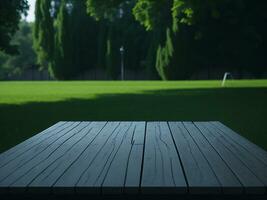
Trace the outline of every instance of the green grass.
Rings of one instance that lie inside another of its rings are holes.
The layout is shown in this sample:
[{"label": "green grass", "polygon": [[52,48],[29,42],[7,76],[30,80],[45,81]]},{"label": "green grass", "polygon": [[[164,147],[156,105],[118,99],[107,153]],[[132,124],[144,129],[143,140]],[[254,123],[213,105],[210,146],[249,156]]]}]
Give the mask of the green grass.
[{"label": "green grass", "polygon": [[53,124],[58,121],[67,120],[192,120],[196,121],[217,120],[222,122],[257,144],[266,149],[267,149],[267,80],[255,80],[251,81],[228,81],[226,87],[222,89],[220,81],[175,81],[171,82],[155,81],[125,82],[101,82],[103,81],[84,82],[0,82],[0,152],[5,150]]}]

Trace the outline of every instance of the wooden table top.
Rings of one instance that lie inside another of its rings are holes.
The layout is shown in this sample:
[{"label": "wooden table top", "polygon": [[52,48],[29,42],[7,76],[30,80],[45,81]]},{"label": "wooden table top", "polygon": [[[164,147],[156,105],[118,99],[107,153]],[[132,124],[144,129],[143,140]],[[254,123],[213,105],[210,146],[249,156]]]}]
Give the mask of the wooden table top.
[{"label": "wooden table top", "polygon": [[5,194],[32,193],[39,194],[105,194],[158,194],[162,195],[201,194],[266,194],[267,184],[267,152],[249,141],[219,122],[152,122],[136,121],[130,122],[108,121],[85,121],[83,122],[60,122],[10,149],[0,155],[0,193]]}]

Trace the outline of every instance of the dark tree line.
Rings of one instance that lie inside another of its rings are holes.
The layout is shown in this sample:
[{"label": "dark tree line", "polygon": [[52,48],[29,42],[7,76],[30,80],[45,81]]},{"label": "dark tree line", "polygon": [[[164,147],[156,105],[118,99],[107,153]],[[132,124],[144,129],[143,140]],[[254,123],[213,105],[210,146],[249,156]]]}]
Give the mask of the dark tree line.
[{"label": "dark tree line", "polygon": [[161,0],[157,1],[149,0],[139,0],[133,10],[136,18],[147,30],[151,30],[159,38],[156,47],[156,67],[162,79],[187,79],[195,72],[205,69],[223,68],[227,70],[246,70],[258,77],[266,70],[267,64],[266,56],[267,28],[267,12],[265,12],[267,5],[267,1],[261,0],[257,1],[243,0],[219,0],[215,1],[207,0]]},{"label": "dark tree line", "polygon": [[23,72],[28,70],[31,69],[37,69],[36,62],[36,55],[32,47],[33,46],[32,37],[32,28],[33,24],[23,21],[19,23],[19,29],[12,38],[11,43],[13,44],[12,45],[16,46],[16,51],[17,53],[13,55],[5,54],[7,53],[0,52],[0,79],[2,79],[6,78],[10,76],[22,74]]},{"label": "dark tree line", "polygon": [[32,45],[32,24],[28,23],[21,19],[23,15],[26,15],[28,9],[28,5],[26,0],[1,0],[0,3],[0,80],[9,76],[21,74],[25,70],[34,68],[36,61],[36,56],[33,50]]},{"label": "dark tree line", "polygon": [[19,23],[22,14],[26,14],[28,7],[27,0],[1,0],[0,3],[0,51],[2,51],[9,54],[14,54],[18,53],[17,46],[11,44],[11,40],[13,36],[19,28]]},{"label": "dark tree line", "polygon": [[[97,0],[61,0],[56,9],[55,15],[51,17],[51,0],[37,0],[36,9],[36,19],[34,31],[34,37],[35,49],[38,55],[38,63],[44,67],[49,67],[56,78],[61,79],[71,79],[91,68],[103,68],[114,80],[119,76],[120,56],[119,48],[124,45],[126,67],[130,69],[139,69],[146,70],[151,77],[157,74],[163,79],[188,79],[195,73],[205,70],[223,69],[229,71],[246,71],[259,78],[266,71],[267,61],[266,57],[267,23],[267,1],[263,0],[252,1],[248,0],[163,0],[107,0],[103,1]],[[67,6],[70,2],[73,7],[72,12],[68,12]]]},{"label": "dark tree line", "polygon": [[[34,46],[38,56],[38,62],[41,66],[48,67],[54,76],[59,79],[72,79],[92,68],[102,68],[112,79],[117,79],[120,74],[120,54],[119,50],[122,45],[125,49],[125,64],[128,69],[143,69],[147,65],[146,60],[147,46],[150,45],[148,39],[150,34],[137,22],[132,14],[132,10],[136,1],[129,1],[123,2],[112,8],[107,5],[96,2],[97,8],[98,16],[93,14],[94,7],[88,2],[84,0],[75,1],[61,0],[57,6],[53,17],[51,14],[51,0],[37,0],[35,13],[36,19],[34,29]],[[72,8],[70,12],[67,7],[68,3],[72,3]],[[99,8],[98,6],[107,6],[110,8]],[[100,9],[108,10],[104,13],[98,10]],[[152,71],[147,73],[155,73],[154,68]]]}]

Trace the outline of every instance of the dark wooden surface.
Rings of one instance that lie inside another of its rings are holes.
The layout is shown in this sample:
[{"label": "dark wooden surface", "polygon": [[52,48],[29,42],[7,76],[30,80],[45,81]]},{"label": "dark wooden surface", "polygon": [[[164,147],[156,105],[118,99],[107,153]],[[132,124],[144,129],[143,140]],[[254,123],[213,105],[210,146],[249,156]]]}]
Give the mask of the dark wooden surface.
[{"label": "dark wooden surface", "polygon": [[234,195],[245,196],[267,196],[267,152],[219,122],[118,122],[114,121],[108,122],[60,122],[5,152],[0,155],[0,195],[40,195],[87,195],[96,196],[129,195],[133,196],[148,195],[193,196],[197,195],[224,196]]}]

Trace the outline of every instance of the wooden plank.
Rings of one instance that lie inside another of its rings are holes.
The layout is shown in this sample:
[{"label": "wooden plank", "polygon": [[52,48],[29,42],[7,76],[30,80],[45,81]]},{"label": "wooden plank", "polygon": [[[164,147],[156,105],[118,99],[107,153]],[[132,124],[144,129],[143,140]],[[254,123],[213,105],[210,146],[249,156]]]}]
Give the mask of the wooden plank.
[{"label": "wooden plank", "polygon": [[8,186],[13,183],[16,179],[17,177],[11,174],[16,174],[20,171],[18,170],[25,165],[28,165],[33,166],[45,159],[46,159],[52,155],[54,151],[56,151],[62,144],[68,140],[81,129],[86,125],[79,123],[81,122],[75,122],[72,126],[66,129],[59,134],[57,134],[53,137],[49,138],[50,139],[43,143],[39,146],[40,147],[34,148],[6,165],[4,167],[0,168],[0,186]]},{"label": "wooden plank", "polygon": [[[123,143],[125,139],[129,142],[131,141],[133,132],[134,131],[130,129],[134,127],[131,122],[121,122],[121,124],[118,128],[118,131],[114,134],[112,136],[98,153],[94,160],[84,172],[76,185],[76,190],[80,193],[99,193],[102,185],[109,169],[111,164]],[[113,191],[109,191],[107,187],[106,190],[109,194]],[[110,182],[106,182],[108,188],[109,183]],[[113,182],[115,186],[115,179]],[[112,186],[111,190],[115,188]],[[117,170],[114,167],[113,170]],[[119,179],[120,177],[115,178]],[[120,191],[115,191],[118,192]]]},{"label": "wooden plank", "polygon": [[169,122],[170,129],[172,134],[183,165],[188,184],[190,194],[221,194],[221,186],[212,168],[203,154],[189,133],[181,122]]},{"label": "wooden plank", "polygon": [[222,187],[223,193],[226,194],[240,194],[243,192],[243,188],[241,184],[235,175],[216,151],[210,144],[202,134],[198,128],[191,122],[184,122],[183,124],[188,131],[188,132],[196,143],[208,162],[219,181]]},{"label": "wooden plank", "polygon": [[129,158],[126,176],[124,187],[124,193],[127,194],[137,194],[139,193],[141,177],[142,166],[142,162],[144,146],[142,145],[133,145],[130,153]]},{"label": "wooden plank", "polygon": [[145,129],[145,124],[147,123],[143,122],[135,122],[136,126],[133,138],[132,144],[139,145],[144,145]]},{"label": "wooden plank", "polygon": [[15,152],[22,147],[27,146],[33,142],[33,141],[50,132],[53,131],[61,126],[62,126],[67,122],[59,122],[55,124],[39,133],[33,136],[18,144],[4,152],[0,154],[0,163],[2,163],[6,157],[10,156]]},{"label": "wooden plank", "polygon": [[238,178],[244,187],[245,188],[245,192],[251,194],[263,194],[265,191],[264,184],[243,164],[241,160],[240,160],[226,147],[225,146],[218,138],[213,135],[211,130],[204,126],[204,123],[195,123],[195,124],[199,129],[202,133],[203,135],[216,150],[222,158],[227,164]]},{"label": "wooden plank", "polygon": [[230,138],[225,136],[225,134],[215,127],[209,123],[204,123],[204,126],[208,128],[217,139],[237,157],[237,159],[242,160],[243,164],[247,166],[254,175],[256,175],[259,180],[267,187],[267,167],[264,163],[259,160],[245,148],[236,143]]},{"label": "wooden plank", "polygon": [[[117,151],[106,172],[104,181],[102,185],[102,192],[105,194],[119,194],[123,193],[124,188],[129,165],[129,161],[132,148],[138,144],[142,144],[144,139],[145,127],[145,122],[133,122],[131,126],[125,134],[124,138]],[[135,178],[139,178],[135,184],[135,188],[138,192],[140,180],[140,175],[141,171],[137,172],[131,169],[130,169],[133,174],[128,174],[128,178],[131,179],[130,175],[131,176],[135,176]],[[141,165],[142,159],[137,163],[134,166],[141,170]]]},{"label": "wooden plank", "polygon": [[77,194],[89,193],[97,196],[102,192],[107,195],[114,194],[145,194],[161,195],[186,194],[188,190],[192,194],[226,194],[241,193],[243,188],[246,194],[266,194],[267,177],[266,152],[248,141],[218,122],[207,123],[177,122],[121,122],[61,122],[52,126],[0,155],[0,193],[36,192],[40,194]]},{"label": "wooden plank", "polygon": [[232,130],[223,124],[219,122],[212,122],[210,123],[216,127],[216,128],[221,130],[224,134],[226,136],[230,138],[237,143],[248,150],[251,153],[258,159],[265,163],[266,166],[267,164],[267,151],[264,150],[255,144],[251,142],[245,138],[241,136],[237,133]]},{"label": "wooden plank", "polygon": [[59,178],[53,186],[54,188],[54,192],[59,193],[71,193],[75,192],[76,186],[77,183],[83,174],[98,155],[101,150],[106,143],[113,134],[116,134],[119,129],[120,122],[108,122],[106,126],[104,128],[97,136],[94,140],[71,165],[67,170],[66,169],[60,178]]},{"label": "wooden plank", "polygon": [[69,140],[63,144],[48,158],[42,161],[36,165],[31,167],[32,166],[26,166],[19,171],[26,170],[20,173],[24,175],[15,181],[12,185],[12,187],[18,187],[29,186],[29,190],[34,191],[43,191],[41,192],[49,191],[52,186],[61,175],[82,152],[93,140],[106,123],[107,122],[85,122],[86,127],[81,130]]},{"label": "wooden plank", "polygon": [[[101,184],[102,190],[103,193],[108,195],[111,194],[122,194],[123,192],[124,185],[127,168],[128,159],[131,151],[134,134],[134,133],[136,129],[136,124],[132,123],[128,129],[124,134],[122,137],[122,141],[117,143],[117,150],[112,151],[115,152],[113,156],[109,158],[110,163],[108,167],[105,168],[104,177],[103,183]],[[102,179],[97,182],[102,183]],[[104,166],[108,166],[106,164],[106,162]]]},{"label": "wooden plank", "polygon": [[64,122],[60,122],[36,135],[17,145],[9,150],[5,152],[0,155],[0,167],[2,167],[22,154],[26,152],[32,148],[36,147],[38,145],[42,142],[46,140],[50,137],[61,131],[68,126],[70,126],[71,124],[68,125],[68,124]]},{"label": "wooden plank", "polygon": [[141,178],[142,167],[143,153],[144,147],[145,133],[146,123],[144,122],[138,122],[138,123],[135,130],[133,139],[132,143],[132,147],[128,158],[127,169],[124,186],[124,193],[127,194],[137,194],[139,193]]},{"label": "wooden plank", "polygon": [[144,194],[174,194],[181,193],[183,194],[187,192],[187,186],[186,182],[179,159],[177,152],[174,145],[170,131],[166,122],[148,122],[147,124],[145,144],[144,159],[141,186],[141,192]]},{"label": "wooden plank", "polygon": [[86,127],[81,130],[69,140],[60,146],[49,158],[44,160],[40,163],[26,172],[22,178],[18,179],[15,183],[12,184],[12,187],[19,187],[28,186],[28,190],[31,192],[43,192],[41,193],[49,192],[53,185],[70,165],[77,159],[80,155],[91,143],[96,137],[102,129],[107,122],[87,122]]}]

